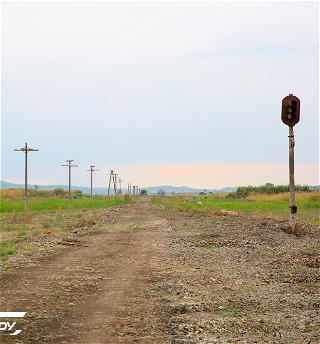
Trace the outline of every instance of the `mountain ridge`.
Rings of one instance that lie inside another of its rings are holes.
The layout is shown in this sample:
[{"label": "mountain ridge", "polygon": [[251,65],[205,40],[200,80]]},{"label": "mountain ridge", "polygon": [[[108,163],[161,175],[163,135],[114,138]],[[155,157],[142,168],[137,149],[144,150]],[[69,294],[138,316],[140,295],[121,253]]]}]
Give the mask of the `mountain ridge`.
[{"label": "mountain ridge", "polygon": [[[232,192],[236,191],[237,187],[227,187],[220,189],[204,189],[192,188],[185,186],[178,187],[169,185],[162,185],[158,186],[144,187],[139,188],[147,190],[148,194],[155,194],[161,189],[166,193],[170,194],[175,193],[177,194],[182,193],[193,193],[197,194],[200,192],[215,192],[219,193],[226,192]],[[68,190],[68,185],[55,185],[37,185],[38,190],[52,190],[60,187],[65,190]],[[24,184],[17,184],[1,181],[1,189],[14,188],[25,188]],[[94,195],[108,195],[108,187],[96,187],[91,190]],[[71,186],[71,190],[77,190],[81,191],[85,194],[90,194],[91,192],[90,187],[75,186]],[[312,189],[320,189],[320,185],[318,186],[308,186]],[[35,189],[35,185],[28,184],[28,188]],[[114,190],[110,187],[110,194],[114,194]],[[128,189],[122,188],[123,193]]]},{"label": "mountain ridge", "polygon": [[[177,187],[169,185],[162,185],[158,186],[145,187],[141,188],[147,190],[148,194],[153,194],[157,193],[161,189],[168,193],[197,193],[206,191],[207,192],[230,192],[235,191],[238,187],[228,187],[220,189],[198,189],[192,188],[185,186]],[[62,185],[64,184],[59,185],[53,184],[55,185],[37,185],[38,190],[52,190],[60,187],[64,189],[64,190],[68,190],[68,185]],[[24,188],[25,186],[24,184],[20,184],[10,183],[5,181],[1,181],[1,189],[14,188]],[[93,194],[106,195],[108,192],[108,187],[97,187],[92,189]],[[75,186],[71,186],[71,190],[79,190],[86,194],[90,194],[91,191],[89,187]],[[35,185],[28,184],[28,188],[34,189]],[[110,187],[110,194],[114,194],[114,190]],[[123,192],[127,191],[123,187]]]}]

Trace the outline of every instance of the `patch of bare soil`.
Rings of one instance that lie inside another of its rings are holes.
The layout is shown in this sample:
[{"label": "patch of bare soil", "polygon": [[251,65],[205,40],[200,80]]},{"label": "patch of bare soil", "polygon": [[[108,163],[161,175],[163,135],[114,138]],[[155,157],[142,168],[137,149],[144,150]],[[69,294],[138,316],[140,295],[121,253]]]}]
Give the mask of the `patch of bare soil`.
[{"label": "patch of bare soil", "polygon": [[320,231],[318,226],[304,225],[299,237],[285,232],[286,224],[271,219],[253,220],[242,217],[217,216],[213,217],[195,216],[159,206],[149,206],[149,197],[143,197],[136,203],[114,210],[106,210],[106,215],[90,229],[77,229],[58,237],[47,235],[32,244],[39,249],[29,254],[19,254],[8,259],[11,269],[1,272],[1,312],[27,312],[23,318],[0,319],[3,323],[17,321],[13,330],[23,330],[18,336],[10,336],[10,331],[1,329],[0,343],[102,343],[288,343],[320,343],[320,280],[319,272],[320,250]]}]

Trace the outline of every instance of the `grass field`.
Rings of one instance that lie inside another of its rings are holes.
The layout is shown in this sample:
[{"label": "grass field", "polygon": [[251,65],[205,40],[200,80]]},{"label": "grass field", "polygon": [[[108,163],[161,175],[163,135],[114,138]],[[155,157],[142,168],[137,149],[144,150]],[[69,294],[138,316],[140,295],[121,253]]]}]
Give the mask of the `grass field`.
[{"label": "grass field", "polygon": [[96,223],[104,214],[104,208],[116,207],[125,205],[136,200],[128,195],[121,196],[99,197],[94,197],[93,200],[82,195],[80,199],[72,199],[69,205],[68,199],[60,197],[31,197],[28,201],[28,211],[24,212],[24,205],[23,194],[19,189],[14,192],[3,193],[0,206],[1,221],[0,234],[1,234],[0,249],[0,259],[5,266],[7,256],[13,254],[20,250],[31,251],[35,249],[27,242],[34,237],[50,234],[55,235],[81,227],[90,227]]},{"label": "grass field", "polygon": [[[172,206],[181,210],[187,210],[196,213],[204,213],[210,215],[219,215],[223,210],[234,211],[241,215],[251,215],[257,218],[270,217],[278,219],[288,219],[289,215],[289,193],[284,193],[280,194],[250,194],[246,197],[240,198],[228,198],[229,194],[214,194],[205,196],[179,197],[162,197],[152,196],[152,204],[163,204],[168,206]],[[298,208],[298,212],[296,216],[297,220],[303,222],[316,224],[320,225],[319,215],[320,207],[320,191],[314,191],[312,192],[296,192],[296,205]]]},{"label": "grass field", "polygon": [[[122,205],[128,203],[124,195],[123,197],[102,197],[90,199],[91,198],[72,199],[69,205],[68,199],[62,198],[52,197],[50,198],[32,199],[28,201],[28,211],[58,210],[77,209],[86,209],[103,208],[110,207],[118,205]],[[5,199],[1,200],[0,211],[1,213],[10,212],[17,211],[15,212],[24,211],[24,201],[12,201]]]}]

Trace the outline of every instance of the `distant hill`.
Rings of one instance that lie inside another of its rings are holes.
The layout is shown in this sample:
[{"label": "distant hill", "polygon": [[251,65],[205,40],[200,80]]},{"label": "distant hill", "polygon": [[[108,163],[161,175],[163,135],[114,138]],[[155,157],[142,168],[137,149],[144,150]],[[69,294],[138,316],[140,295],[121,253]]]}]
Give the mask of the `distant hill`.
[{"label": "distant hill", "polygon": [[320,185],[316,186],[309,186],[310,190],[311,189],[318,190],[316,189],[320,190]]},{"label": "distant hill", "polygon": [[168,185],[160,185],[162,186],[149,187],[141,188],[148,191],[148,194],[155,194],[161,189],[170,194],[171,193],[178,193],[176,194],[183,193],[195,193],[204,192],[204,190],[206,190],[207,194],[209,192],[231,192],[235,191],[238,187],[227,187],[222,189],[196,189],[185,186],[177,187],[172,186]]},{"label": "distant hill", "polygon": [[[198,189],[192,188],[185,186],[178,187],[167,185],[159,185],[161,186],[148,187],[140,188],[147,190],[148,194],[155,194],[161,189],[165,191],[165,192],[169,194],[176,193],[174,194],[189,193],[193,193],[197,194],[200,192],[204,192],[205,189]],[[68,190],[68,185],[37,185],[39,190],[52,190],[60,187],[64,189],[64,190]],[[1,181],[1,189],[14,188],[24,188],[24,184],[17,184]],[[225,192],[231,192],[236,191],[237,187],[227,187],[220,189],[206,189],[206,193],[212,192],[216,192],[220,193]],[[103,195],[107,195],[108,191],[108,187],[99,187],[97,188],[93,188],[93,194]],[[90,187],[75,186],[71,186],[71,190],[79,190],[86,194],[90,194]],[[310,189],[320,189],[320,185],[318,186],[310,186]],[[35,189],[35,185],[28,184],[28,188]],[[124,188],[121,190],[124,192],[128,189]],[[111,189],[110,194],[114,193],[113,189]]]},{"label": "distant hill", "polygon": [[[67,185],[58,185],[54,184],[56,185],[37,185],[38,189],[41,190],[52,190],[59,187],[65,190],[68,190],[69,186]],[[18,184],[10,183],[3,181],[1,181],[1,189],[14,188],[23,188],[26,186],[23,184]],[[71,186],[71,190],[79,190],[83,192],[85,194],[90,194],[91,190],[90,187],[75,186]],[[108,193],[108,188],[103,187],[101,188],[93,188],[93,194],[100,194],[104,195]],[[35,185],[32,185],[28,184],[28,188],[33,189],[35,189]],[[112,194],[112,190],[110,190],[111,195]]]},{"label": "distant hill", "polygon": [[[175,194],[184,193],[196,193],[203,192],[205,189],[198,189],[190,188],[186,186],[177,187],[168,185],[163,185],[159,186],[140,188],[147,190],[148,194],[155,194],[161,189],[168,193],[177,193]],[[52,190],[60,187],[65,190],[68,190],[68,185],[37,185],[39,190]],[[1,189],[14,188],[24,188],[24,184],[17,184],[1,181]],[[236,190],[236,187],[228,187],[221,189],[206,189],[206,192],[231,192]],[[97,188],[93,188],[93,194],[105,195],[109,192],[107,187],[99,187]],[[72,190],[79,190],[86,194],[90,194],[90,187],[74,186],[70,186]],[[35,185],[28,184],[28,188],[35,189]],[[111,188],[110,195],[114,193]],[[122,189],[123,193],[127,189]]]}]

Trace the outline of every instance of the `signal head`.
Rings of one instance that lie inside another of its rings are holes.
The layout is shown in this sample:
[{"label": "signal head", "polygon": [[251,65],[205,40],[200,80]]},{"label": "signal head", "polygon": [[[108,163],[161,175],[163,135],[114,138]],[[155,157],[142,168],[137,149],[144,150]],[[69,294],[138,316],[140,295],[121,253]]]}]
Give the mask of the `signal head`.
[{"label": "signal head", "polygon": [[300,118],[300,101],[297,97],[290,94],[289,96],[285,97],[282,101],[282,107],[281,118],[284,124],[288,125],[289,126],[293,126],[299,122]]}]

